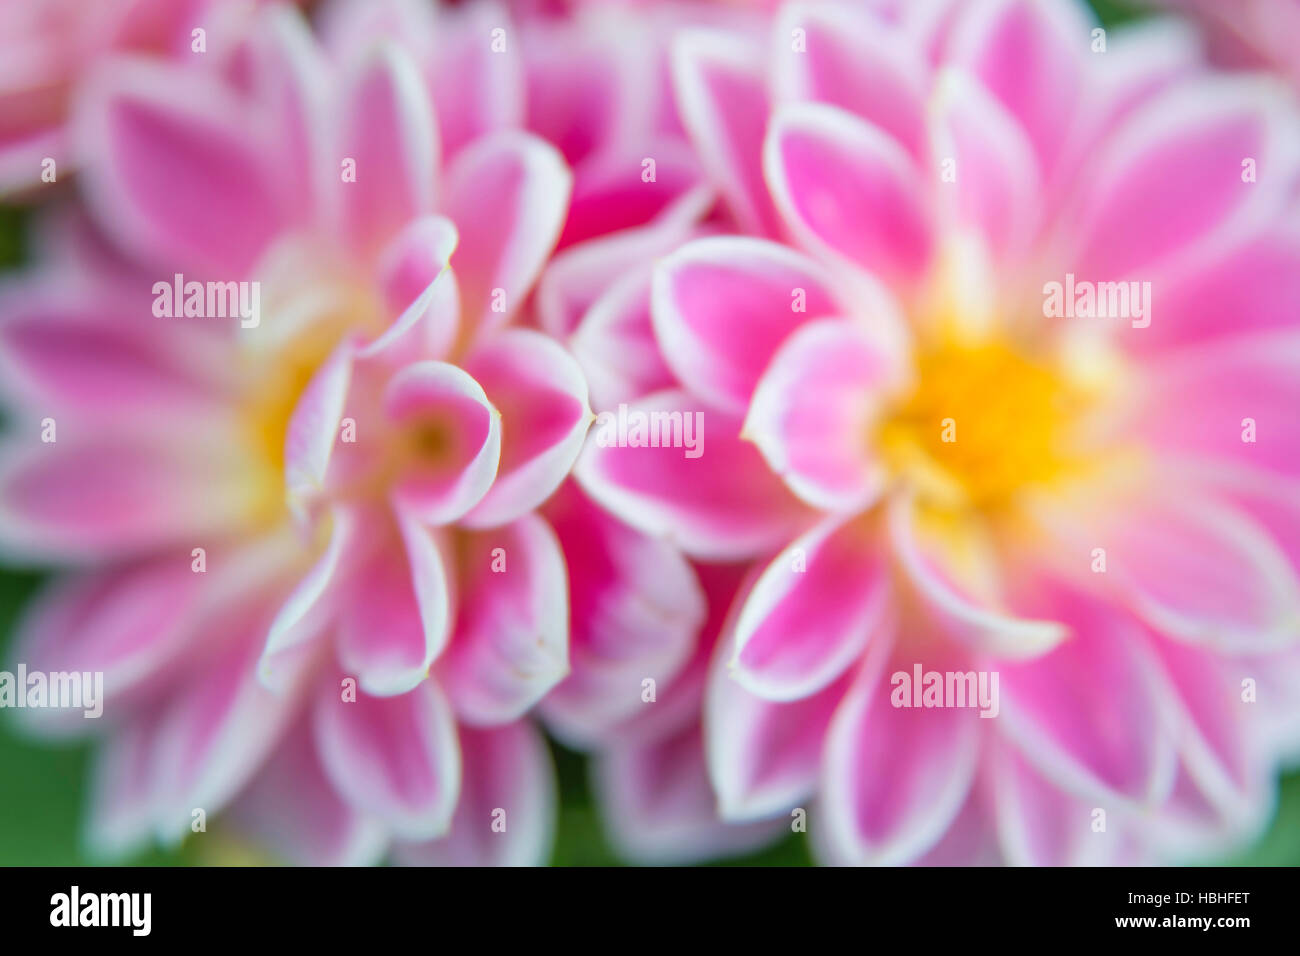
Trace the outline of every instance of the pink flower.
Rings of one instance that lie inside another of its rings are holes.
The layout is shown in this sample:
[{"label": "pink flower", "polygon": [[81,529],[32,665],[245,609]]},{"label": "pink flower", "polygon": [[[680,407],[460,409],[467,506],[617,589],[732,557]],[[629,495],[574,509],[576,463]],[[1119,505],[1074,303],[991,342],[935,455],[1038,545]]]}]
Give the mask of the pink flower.
[{"label": "pink flower", "polygon": [[[754,237],[697,237],[661,259],[647,285],[611,290],[569,327],[600,411],[608,394],[647,415],[704,414],[706,454],[589,442],[576,473],[586,493],[630,524],[707,561],[756,561],[713,662],[704,707],[705,752],[722,817],[737,823],[782,818],[811,801],[808,829],[827,862],[1118,862],[1211,854],[1251,834],[1266,820],[1277,759],[1295,748],[1300,623],[1297,394],[1300,352],[1294,308],[1300,251],[1293,225],[1300,195],[1300,122],[1266,84],[1204,72],[1181,32],[1158,24],[1111,36],[1106,54],[1091,52],[1093,24],[1075,3],[972,2],[899,6],[879,15],[835,4],[784,7],[766,45],[714,31],[686,31],[674,45],[674,82],[683,121],[733,220]],[[659,361],[582,350],[587,323],[658,345]],[[1100,318],[1075,291],[1122,281],[1131,301]],[[985,706],[921,694],[933,674],[952,695],[966,676],[995,693]],[[585,253],[612,262],[628,244],[607,239]]]},{"label": "pink flower", "polygon": [[[558,150],[489,108],[455,117],[435,113],[418,62],[392,43],[358,34],[359,48],[323,55],[297,14],[276,7],[199,71],[123,59],[106,66],[75,121],[90,223],[77,212],[47,225],[50,258],[5,291],[0,354],[20,436],[0,456],[0,542],[19,558],[86,563],[47,592],[24,621],[17,657],[35,669],[105,671],[107,740],[97,770],[90,836],[101,851],[125,851],[150,835],[177,840],[199,811],[218,813],[293,861],[370,863],[391,847],[401,861],[531,863],[546,859],[553,823],[550,757],[524,712],[568,671],[566,566],[554,531],[534,510],[565,478],[591,417],[578,364],[544,334],[512,326],[564,225],[572,177]],[[188,283],[258,283],[253,312],[217,318],[181,314]],[[441,57],[489,70],[482,34],[447,32]],[[79,728],[49,711],[40,730],[63,734]],[[56,440],[38,440],[48,418]]]}]

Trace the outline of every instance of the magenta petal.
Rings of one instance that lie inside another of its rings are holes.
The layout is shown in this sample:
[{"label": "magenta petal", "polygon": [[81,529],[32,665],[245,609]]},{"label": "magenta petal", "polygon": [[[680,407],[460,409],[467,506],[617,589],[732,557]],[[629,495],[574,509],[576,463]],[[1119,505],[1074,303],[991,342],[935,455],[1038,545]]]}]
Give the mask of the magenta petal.
[{"label": "magenta petal", "polygon": [[838,257],[884,279],[906,285],[919,281],[933,254],[932,214],[924,181],[903,147],[881,130],[840,109],[820,104],[795,104],[779,109],[770,124],[764,146],[764,167],[779,209],[795,236],[808,247]]},{"label": "magenta petal", "polygon": [[[1077,243],[1073,270],[1091,281],[1135,277],[1171,262],[1194,267],[1194,253],[1203,252],[1239,230],[1277,217],[1279,203],[1300,169],[1300,154],[1279,103],[1257,81],[1241,78],[1231,80],[1207,79],[1178,84],[1145,102],[1108,140],[1079,198],[1080,221],[1067,223],[1072,243]],[[1245,156],[1274,171],[1257,183],[1242,183],[1242,161]]]},{"label": "magenta petal", "polygon": [[408,692],[426,678],[430,666],[448,640],[452,610],[449,576],[436,533],[410,517],[399,517],[405,554],[380,553],[349,584],[351,593],[338,622],[337,650],[340,667],[357,678],[360,688],[369,695],[388,696]]},{"label": "magenta petal", "polygon": [[734,678],[750,692],[772,701],[798,700],[821,690],[860,657],[869,640],[888,628],[891,589],[890,574],[874,523],[867,520],[828,519],[794,542],[768,565],[743,603],[735,627]]},{"label": "magenta petal", "polygon": [[749,238],[726,236],[692,241],[658,263],[654,277],[652,311],[654,325],[663,357],[686,388],[722,408],[739,413],[747,407],[754,387],[784,338],[811,317],[844,314],[831,293],[829,277],[814,262],[782,245]]},{"label": "magenta petal", "polygon": [[550,756],[543,737],[527,722],[522,721],[495,728],[481,729],[462,727],[460,733],[464,767],[460,797],[448,833],[438,840],[416,843],[398,843],[393,852],[400,863],[421,866],[539,866],[548,863],[555,829],[555,779]]},{"label": "magenta petal", "polygon": [[500,415],[501,438],[500,459],[496,479],[481,501],[462,520],[467,527],[487,527],[511,521],[538,505],[556,489],[572,467],[580,451],[591,419],[585,378],[573,357],[554,341],[533,330],[505,330],[480,344],[466,361],[467,371],[475,377]]},{"label": "magenta petal", "polygon": [[738,438],[740,422],[726,413],[701,409],[699,402],[683,392],[660,392],[628,407],[627,414],[651,413],[691,415],[704,424],[700,454],[692,458],[685,447],[638,447],[617,441],[618,415],[599,421],[574,471],[587,494],[626,522],[651,535],[668,537],[689,554],[720,559],[754,556],[783,542],[808,518],[804,509],[792,498],[778,478],[772,475],[754,447]]},{"label": "magenta petal", "polygon": [[1044,169],[1052,169],[1068,139],[1069,125],[1078,116],[1087,71],[1088,41],[1092,24],[1089,17],[1073,4],[1042,4],[1027,0],[1003,0],[963,6],[952,36],[950,60],[970,71],[1008,108],[1035,146]]},{"label": "magenta petal", "polygon": [[529,514],[502,528],[463,535],[458,553],[461,599],[455,635],[437,670],[439,683],[448,688],[448,695],[460,719],[476,725],[500,724],[517,719],[568,673],[568,603],[564,556],[552,530],[542,518]]},{"label": "magenta petal", "polygon": [[724,32],[698,29],[683,32],[674,42],[671,67],[678,108],[702,164],[712,181],[724,195],[745,232],[776,236],[781,230],[764,182],[761,164],[761,144],[770,109],[763,70],[763,57],[760,46]]},{"label": "magenta petal", "polygon": [[501,325],[520,309],[558,238],[565,218],[572,186],[572,174],[556,149],[541,139],[514,130],[480,138],[456,157],[447,174],[446,196],[441,208],[459,228],[461,242],[451,262],[462,293],[464,319],[469,330]]},{"label": "magenta petal", "polygon": [[429,57],[427,72],[445,155],[452,156],[479,137],[499,130],[520,127],[524,119],[525,87],[521,58],[515,50],[504,56],[495,50],[491,41],[493,29],[505,30],[508,44],[518,42],[509,13],[499,2],[484,2],[458,7],[439,5],[435,24],[428,31],[435,48]]},{"label": "magenta petal", "polygon": [[331,187],[341,192],[341,226],[354,248],[365,254],[374,254],[408,222],[432,210],[438,162],[438,148],[429,99],[413,61],[397,46],[385,43],[358,67],[345,93],[344,117],[339,141],[335,147],[340,162],[355,161],[355,181],[345,180]]},{"label": "magenta petal", "polygon": [[755,443],[771,467],[802,500],[820,509],[845,512],[860,511],[880,492],[884,477],[878,464],[872,460],[867,438],[892,378],[888,359],[860,323],[852,320],[831,319],[811,321],[792,334],[777,352],[755,390],[742,435]]},{"label": "magenta petal", "polygon": [[[828,103],[863,117],[899,141],[912,155],[919,155],[924,143],[925,96],[929,77],[923,50],[901,31],[884,22],[853,10],[820,7],[810,4],[785,5],[774,29],[777,64],[774,84],[781,102],[806,100]],[[803,29],[807,50],[791,51],[790,38],[794,29]]]},{"label": "magenta petal", "polygon": [[375,815],[398,837],[417,840],[434,838],[446,832],[458,799],[461,779],[461,759],[454,716],[442,693],[432,681],[424,681],[411,692],[393,697],[375,697],[359,692],[349,701],[339,679],[323,680],[317,689],[313,712],[314,741],[326,774],[346,802],[356,810]]}]

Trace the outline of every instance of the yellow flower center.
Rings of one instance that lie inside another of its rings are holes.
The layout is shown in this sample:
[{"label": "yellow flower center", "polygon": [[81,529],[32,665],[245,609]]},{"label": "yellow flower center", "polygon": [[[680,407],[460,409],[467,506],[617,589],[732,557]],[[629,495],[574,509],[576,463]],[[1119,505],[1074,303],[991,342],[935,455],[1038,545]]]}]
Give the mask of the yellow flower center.
[{"label": "yellow flower center", "polygon": [[1071,448],[1073,427],[1090,403],[1090,393],[1050,359],[1037,357],[1000,340],[969,342],[950,339],[925,348],[917,355],[912,388],[881,418],[873,445],[894,476],[910,482],[924,503],[944,510],[974,508],[987,513],[1007,507],[1025,487],[1047,484],[1073,472],[1082,462]]}]

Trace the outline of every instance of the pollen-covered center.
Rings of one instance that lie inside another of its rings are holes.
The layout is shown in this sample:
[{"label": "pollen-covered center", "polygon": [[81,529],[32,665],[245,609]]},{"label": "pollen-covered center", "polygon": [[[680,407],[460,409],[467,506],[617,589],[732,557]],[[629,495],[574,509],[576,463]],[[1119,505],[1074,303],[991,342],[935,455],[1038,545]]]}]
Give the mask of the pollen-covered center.
[{"label": "pollen-covered center", "polygon": [[917,356],[913,387],[880,419],[875,448],[896,478],[910,482],[926,502],[946,507],[967,506],[987,510],[1006,506],[1021,489],[1050,482],[1072,471],[1079,461],[1071,452],[1072,431],[1088,402],[1086,393],[1049,359],[1040,359],[1001,341],[972,343],[946,342],[926,349]]}]

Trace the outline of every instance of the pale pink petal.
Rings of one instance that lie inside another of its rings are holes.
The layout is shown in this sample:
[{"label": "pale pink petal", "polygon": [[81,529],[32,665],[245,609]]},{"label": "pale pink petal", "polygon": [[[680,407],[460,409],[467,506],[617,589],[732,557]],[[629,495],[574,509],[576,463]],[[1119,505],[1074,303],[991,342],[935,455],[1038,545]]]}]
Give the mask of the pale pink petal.
[{"label": "pale pink petal", "polygon": [[749,238],[728,236],[702,239],[688,243],[660,262],[655,271],[652,308],[654,326],[664,358],[683,384],[696,394],[721,407],[739,413],[746,408],[755,385],[782,341],[808,318],[842,314],[830,290],[830,280],[815,263],[782,245]]},{"label": "pale pink petal", "polygon": [[357,677],[359,687],[368,695],[387,696],[408,692],[426,678],[431,664],[448,642],[453,605],[449,575],[437,533],[409,516],[398,516],[405,552],[392,548],[378,555],[348,583],[351,592],[339,616],[337,640],[338,664],[348,675]]},{"label": "pale pink petal", "polygon": [[790,824],[781,820],[744,824],[726,824],[718,817],[714,794],[708,778],[699,728],[690,726],[654,741],[613,745],[596,760],[593,771],[606,833],[620,854],[636,864],[683,864],[748,853],[776,840]]},{"label": "pale pink petal", "polygon": [[[1138,108],[1109,138],[1077,198],[1078,220],[1064,222],[1074,249],[1070,262],[1080,277],[1095,281],[1132,277],[1174,264],[1191,265],[1197,255],[1277,217],[1281,194],[1293,183],[1300,160],[1300,139],[1285,119],[1282,106],[1259,81],[1240,78],[1190,81],[1173,85]],[[1259,168],[1269,170],[1255,182],[1243,181],[1243,158],[1255,158]]]},{"label": "pale pink petal", "polygon": [[[1122,811],[1105,799],[1085,800],[1062,789],[1046,778],[1009,744],[999,743],[991,756],[995,811],[1000,844],[1009,864],[1024,866],[1062,866],[1113,865],[1124,833]],[[1107,816],[1096,815],[1099,809]]]},{"label": "pale pink petal", "polygon": [[340,426],[352,381],[354,362],[357,350],[354,342],[349,339],[341,343],[314,374],[295,405],[286,430],[284,457],[284,472],[287,502],[297,516],[303,520],[324,491],[331,458],[339,440]]},{"label": "pale pink petal", "polygon": [[554,533],[542,518],[528,514],[510,524],[494,530],[463,534],[459,542],[460,608],[451,645],[438,665],[437,675],[460,719],[472,725],[502,724],[520,717],[567,674],[569,621],[565,559]]},{"label": "pale pink petal", "polygon": [[471,330],[501,325],[520,309],[560,235],[569,201],[573,179],[563,159],[553,146],[528,134],[510,131],[480,138],[456,156],[447,174],[446,196],[441,209],[454,220],[460,232],[460,243],[452,262],[462,294],[464,320]]},{"label": "pale pink petal", "polygon": [[956,663],[961,658],[908,647],[916,634],[901,634],[896,648],[885,634],[878,637],[866,663],[834,715],[825,741],[821,793],[821,817],[833,863],[889,865],[914,861],[937,843],[966,802],[980,754],[981,721],[974,710],[955,707],[928,708],[892,706],[892,699],[900,688],[891,688],[892,674],[903,670],[910,676],[919,657],[927,670],[967,670]]},{"label": "pale pink petal", "polygon": [[132,313],[126,302],[118,305],[102,292],[37,284],[6,289],[0,332],[0,380],[7,395],[38,412],[72,412],[82,420],[99,419],[120,425],[144,418],[157,430],[162,415],[167,426],[214,415],[226,399],[227,375],[212,366],[225,344],[162,319],[148,320]]},{"label": "pale pink petal", "polygon": [[941,74],[930,112],[932,148],[936,162],[953,161],[955,181],[939,180],[940,200],[955,229],[969,230],[982,241],[997,263],[1015,263],[1033,238],[1041,210],[1041,176],[1032,144],[1004,107],[970,76],[952,69]]},{"label": "pale pink petal", "polygon": [[486,527],[511,521],[538,505],[558,487],[578,456],[591,419],[585,378],[575,359],[554,341],[536,331],[511,329],[482,342],[465,361],[466,370],[477,380],[500,415],[501,439],[499,465],[495,481],[481,501],[461,520],[469,527]]},{"label": "pale pink petal", "polygon": [[[445,279],[444,285],[454,285],[454,280],[445,270],[458,242],[459,236],[454,224],[442,217],[425,217],[406,226],[383,253],[378,266],[378,277],[389,313],[400,317],[363,354],[386,350],[399,340],[409,336],[410,341],[401,343],[407,360],[445,357],[455,341],[459,324],[459,308],[441,308],[443,297],[456,294],[446,289],[434,291],[431,286]],[[425,327],[415,332],[422,319]]]},{"label": "pale pink petal", "polygon": [[415,460],[393,491],[403,511],[430,524],[445,524],[459,519],[483,499],[497,474],[501,450],[501,416],[477,382],[461,368],[442,362],[424,361],[407,366],[390,381],[384,395],[385,413],[395,425],[414,431],[427,430],[438,438],[439,447],[431,454],[416,453]]},{"label": "pale pink petal", "polygon": [[437,840],[417,843],[398,843],[393,852],[399,862],[409,865],[428,866],[541,866],[549,861],[555,826],[555,782],[551,759],[543,737],[527,722],[521,721],[495,729],[460,728],[460,742],[464,766],[460,797],[448,834]]},{"label": "pale pink petal", "polygon": [[[29,605],[18,628],[12,653],[14,664],[23,663],[29,671],[103,674],[102,697],[96,702],[112,717],[144,695],[143,686],[153,683],[181,655],[196,629],[195,615],[213,610],[205,600],[210,580],[203,574],[193,572],[188,554],[179,553],[172,557],[61,578]],[[82,708],[70,712],[54,708],[16,712],[28,727],[41,732],[88,733],[98,725],[83,718]]]},{"label": "pale pink petal", "polygon": [[1067,552],[1077,556],[1077,568],[1086,568],[1094,559],[1094,548],[1105,549],[1105,574],[1095,576],[1095,584],[1112,589],[1114,594],[1161,633],[1222,652],[1254,652],[1278,649],[1294,642],[1300,614],[1300,583],[1295,569],[1266,530],[1245,513],[1206,494],[1190,491],[1173,498],[1165,492],[1166,485],[1153,478],[1150,488],[1117,493],[1088,507],[1064,503],[1061,513],[1050,517],[1048,524]]},{"label": "pale pink petal", "polygon": [[310,646],[334,620],[346,591],[346,585],[384,539],[376,527],[386,527],[372,509],[344,505],[332,508],[324,517],[329,523],[326,543],[315,563],[305,571],[271,621],[258,668],[259,679],[269,688],[280,691],[295,671],[298,661],[310,651]]},{"label": "pale pink petal", "polygon": [[649,267],[630,272],[614,283],[587,310],[568,342],[587,379],[593,405],[603,410],[652,392],[672,387],[674,379],[659,350],[651,316],[651,273]]},{"label": "pale pink petal", "polygon": [[[701,409],[699,402],[684,392],[659,392],[615,413],[602,414],[574,471],[587,494],[626,522],[650,535],[668,538],[689,554],[718,559],[750,557],[784,543],[808,516],[765,465],[754,446],[739,439],[740,421],[724,412]],[[618,423],[625,410],[629,423],[638,415],[677,416],[681,422],[679,447],[651,447],[634,445],[632,424],[625,429]],[[687,420],[693,430],[694,451],[685,446]]]},{"label": "pale pink petal", "polygon": [[538,283],[535,305],[540,328],[557,338],[564,339],[574,332],[588,309],[617,282],[629,274],[648,270],[655,259],[667,254],[691,236],[691,224],[671,221],[591,240],[567,249],[553,257]]},{"label": "pale pink petal", "polygon": [[231,280],[245,273],[284,224],[283,199],[276,189],[275,156],[261,155],[248,131],[240,104],[204,73],[130,60],[107,70],[92,87],[78,121],[79,150],[86,158],[83,183],[94,213],[111,235],[123,237],[149,260],[169,266],[184,264]]},{"label": "pale pink petal", "polygon": [[154,760],[157,728],[156,715],[150,713],[115,728],[96,754],[90,776],[90,794],[86,841],[94,856],[117,860],[145,849],[153,835],[155,803],[154,780]]},{"label": "pale pink petal", "polygon": [[549,724],[566,740],[585,744],[642,710],[642,681],[653,678],[657,686],[668,686],[687,663],[705,618],[705,601],[695,574],[679,552],[661,540],[644,536],[601,510],[570,481],[547,503],[544,513],[558,534],[568,570],[571,629],[570,646],[571,674],[546,696],[540,707]]},{"label": "pale pink petal", "polygon": [[400,839],[431,839],[446,833],[459,796],[461,780],[461,758],[454,717],[440,689],[431,681],[424,681],[413,691],[394,697],[374,697],[355,691],[351,701],[340,679],[320,681],[313,709],[313,736],[325,773],[344,800],[356,810],[377,816]]},{"label": "pale pink petal", "polygon": [[795,237],[810,249],[842,259],[890,282],[915,283],[929,265],[933,252],[932,224],[925,179],[901,145],[874,126],[838,108],[805,102],[784,107],[775,112],[763,146],[764,168],[778,208]]},{"label": "pale pink petal", "polygon": [[156,764],[157,796],[157,833],[163,840],[176,840],[190,831],[194,809],[201,809],[211,817],[244,786],[276,745],[298,708],[300,677],[287,682],[286,693],[274,694],[258,683],[255,667],[265,631],[265,614],[245,612],[220,621],[220,627],[207,627],[200,647],[226,642],[203,661],[200,680],[191,681],[175,694],[159,718]]},{"label": "pale pink petal", "polygon": [[233,802],[227,815],[237,832],[253,837],[282,861],[297,866],[361,866],[379,864],[388,843],[387,835],[377,819],[359,812],[343,801],[324,772],[306,721],[301,721],[283,740],[254,780]]},{"label": "pale pink petal", "polygon": [[[221,452],[217,442],[205,443],[195,433],[179,441],[170,436],[106,438],[93,424],[93,435],[77,431],[73,419],[55,420],[57,441],[4,448],[0,453],[0,550],[20,554],[25,561],[44,559],[78,560],[109,555],[123,557],[157,548],[176,547],[182,556],[243,524],[255,503],[244,460]],[[37,420],[10,423],[38,435],[45,427]]]},{"label": "pale pink petal", "polygon": [[921,523],[918,508],[906,497],[894,496],[887,505],[887,529],[895,558],[903,573],[902,579],[920,600],[927,618],[973,649],[1010,657],[1029,657],[1049,650],[1066,636],[1066,630],[1056,622],[1017,616],[1008,606],[997,577],[998,559],[988,543],[970,527],[965,533],[945,536],[929,532]]},{"label": "pale pink petal", "polygon": [[725,643],[711,665],[703,719],[705,746],[710,778],[718,797],[718,815],[730,822],[756,821],[786,813],[813,796],[818,782],[823,742],[831,719],[850,683],[847,675],[792,702],[774,702],[751,693],[736,680],[728,665],[729,649]]},{"label": "pale pink petal", "polygon": [[[356,68],[343,95],[343,118],[336,150],[340,173],[332,188],[341,192],[341,227],[353,248],[364,254],[374,254],[408,222],[432,210],[438,162],[438,147],[428,94],[410,57],[393,44],[384,44]],[[355,162],[355,182],[344,178],[343,163],[348,160]]]},{"label": "pale pink petal", "polygon": [[[1256,336],[1238,336],[1229,341],[1212,341],[1175,353],[1147,366],[1141,399],[1133,410],[1141,441],[1182,457],[1200,459],[1207,463],[1230,463],[1249,466],[1294,480],[1300,476],[1300,418],[1294,411],[1300,404],[1300,336],[1290,330]],[[1248,273],[1238,273],[1230,280],[1234,289],[1247,279]],[[1235,327],[1238,321],[1235,311],[1228,321]]]},{"label": "pale pink petal", "polygon": [[1055,618],[1070,629],[1070,637],[1047,653],[1029,661],[999,661],[1001,704],[998,725],[1040,772],[1062,787],[1125,804],[1154,805],[1164,798],[1173,780],[1174,745],[1154,693],[1154,664],[1140,623],[1119,608],[1044,578],[1033,585],[1032,609],[1038,613]]},{"label": "pale pink petal", "polygon": [[1010,111],[1036,147],[1043,169],[1050,169],[1057,160],[1072,121],[1076,118],[1084,90],[1087,57],[1096,56],[1090,50],[1092,21],[1078,4],[1044,4],[1026,0],[997,0],[966,5],[952,31],[949,60],[971,71]]},{"label": "pale pink petal", "polygon": [[868,436],[892,378],[888,359],[859,322],[846,319],[814,320],[795,331],[779,349],[754,392],[741,436],[755,443],[770,466],[802,500],[822,510],[848,512],[862,510],[880,491],[884,477],[880,465],[871,458]]},{"label": "pale pink petal", "polygon": [[[440,7],[437,11],[437,21],[430,32],[434,48],[426,68],[445,155],[452,156],[479,137],[499,130],[520,127],[524,118],[525,87],[522,60],[518,50],[510,45],[518,42],[518,36],[505,5],[490,0],[456,8]],[[493,30],[504,30],[506,49],[500,52],[495,48]]]}]

